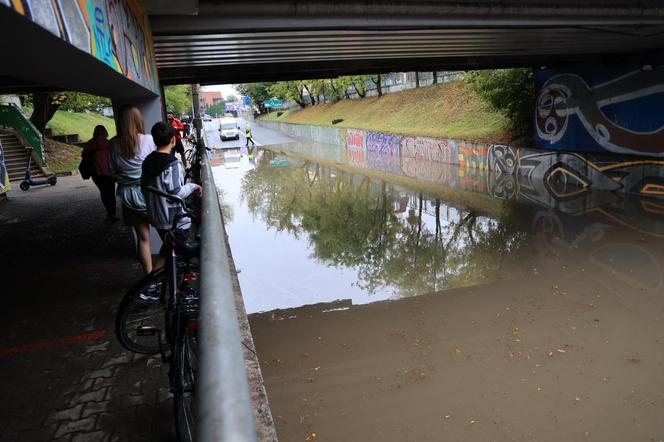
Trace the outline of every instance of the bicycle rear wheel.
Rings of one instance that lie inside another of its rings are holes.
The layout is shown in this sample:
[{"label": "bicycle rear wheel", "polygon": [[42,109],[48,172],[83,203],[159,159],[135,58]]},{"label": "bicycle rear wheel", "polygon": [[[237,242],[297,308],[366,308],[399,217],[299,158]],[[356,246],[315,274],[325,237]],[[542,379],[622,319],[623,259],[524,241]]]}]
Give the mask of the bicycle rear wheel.
[{"label": "bicycle rear wheel", "polygon": [[181,341],[178,346],[178,352],[175,370],[174,389],[174,406],[176,429],[178,440],[185,442],[192,442],[196,440],[196,409],[195,386],[198,367],[198,336],[197,329],[192,327],[193,321],[189,322],[182,334]]},{"label": "bicycle rear wheel", "polygon": [[165,336],[166,331],[165,322],[165,311],[169,284],[168,273],[162,268],[152,272],[144,277],[126,293],[120,304],[116,320],[116,335],[121,344],[130,351],[143,354],[154,354],[159,353],[159,336],[151,335],[140,336],[138,330],[142,327],[148,327],[158,329],[162,342],[166,343]]}]

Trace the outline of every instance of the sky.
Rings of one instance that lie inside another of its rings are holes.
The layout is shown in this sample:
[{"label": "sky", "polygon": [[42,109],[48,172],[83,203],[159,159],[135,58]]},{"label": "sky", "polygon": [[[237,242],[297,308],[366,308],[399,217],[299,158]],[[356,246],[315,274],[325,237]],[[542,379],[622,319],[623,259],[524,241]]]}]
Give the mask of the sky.
[{"label": "sky", "polygon": [[233,85],[227,84],[225,85],[218,85],[202,86],[202,90],[207,91],[217,91],[221,92],[223,97],[226,98],[227,95],[233,95],[237,96],[239,95],[235,89],[234,90]]}]

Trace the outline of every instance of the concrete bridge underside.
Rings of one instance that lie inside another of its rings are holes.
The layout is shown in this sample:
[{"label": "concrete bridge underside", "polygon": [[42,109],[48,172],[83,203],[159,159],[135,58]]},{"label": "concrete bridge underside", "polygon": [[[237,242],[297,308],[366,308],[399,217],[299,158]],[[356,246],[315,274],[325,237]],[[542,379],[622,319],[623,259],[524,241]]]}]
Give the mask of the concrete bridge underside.
[{"label": "concrete bridge underside", "polygon": [[349,2],[315,1],[270,2],[255,0],[222,4],[210,0],[190,1],[176,7],[157,0],[145,0],[154,36],[156,57],[161,83],[166,84],[197,82],[204,83],[223,83],[336,76],[346,74],[402,70],[464,69],[518,66],[547,66],[578,61],[658,63],[664,42],[664,1],[637,2],[621,0],[576,2],[567,0],[540,2],[524,0],[506,1],[490,0],[466,2],[450,1],[429,2],[421,1],[400,2],[380,1]]}]

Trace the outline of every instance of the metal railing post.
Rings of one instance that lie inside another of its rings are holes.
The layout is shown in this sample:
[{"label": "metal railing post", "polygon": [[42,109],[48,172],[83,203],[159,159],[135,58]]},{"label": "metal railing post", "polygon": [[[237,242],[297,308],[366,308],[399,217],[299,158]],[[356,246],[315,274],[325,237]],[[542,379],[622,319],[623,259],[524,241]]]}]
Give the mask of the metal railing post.
[{"label": "metal railing post", "polygon": [[201,223],[201,252],[200,261],[201,277],[199,346],[200,362],[197,380],[197,442],[253,442],[257,440],[254,415],[252,409],[233,290],[227,247],[218,195],[214,182],[210,160],[205,149],[198,104],[198,85],[193,85],[192,95],[194,112],[201,152],[201,184],[203,188]]}]

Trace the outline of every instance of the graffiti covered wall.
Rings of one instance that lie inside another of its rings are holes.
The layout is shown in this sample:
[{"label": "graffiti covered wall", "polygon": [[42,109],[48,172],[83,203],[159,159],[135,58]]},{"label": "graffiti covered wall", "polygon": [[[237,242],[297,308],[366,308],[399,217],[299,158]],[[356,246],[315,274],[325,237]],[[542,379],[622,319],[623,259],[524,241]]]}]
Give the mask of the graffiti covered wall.
[{"label": "graffiti covered wall", "polygon": [[0,195],[6,193],[9,189],[10,184],[9,183],[9,175],[7,172],[2,144],[0,142]]},{"label": "graffiti covered wall", "polygon": [[536,85],[538,90],[535,112],[535,134],[536,146],[544,149],[569,150],[576,152],[607,152],[654,156],[664,156],[664,81],[664,67],[634,65],[604,66],[594,64],[590,65],[574,65],[566,68],[542,69],[535,72]]},{"label": "graffiti covered wall", "polygon": [[8,7],[81,50],[90,54],[127,78],[156,93],[159,89],[153,49],[152,35],[147,16],[134,0],[24,0],[18,1],[0,0],[0,4]]},{"label": "graffiti covered wall", "polygon": [[[329,144],[328,149],[338,146],[345,147],[347,160],[355,166],[370,168],[392,173],[401,173],[407,176],[459,187],[469,190],[482,191],[488,187],[494,196],[509,199],[519,187],[522,195],[531,195],[536,199],[539,194],[579,200],[578,196],[598,191],[618,192],[664,199],[664,159],[643,159],[632,156],[607,153],[577,153],[486,144],[468,141],[397,135],[346,128],[345,144]],[[259,123],[309,141],[317,129],[311,126],[265,122]],[[447,164],[454,167],[441,169],[439,164]],[[316,149],[320,152],[326,146],[317,144]]]}]

